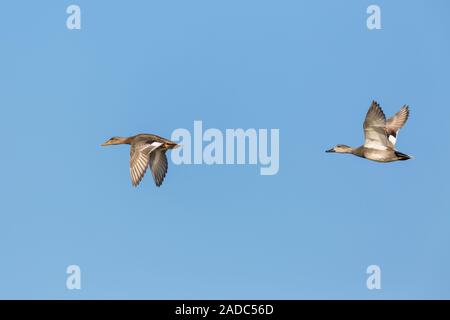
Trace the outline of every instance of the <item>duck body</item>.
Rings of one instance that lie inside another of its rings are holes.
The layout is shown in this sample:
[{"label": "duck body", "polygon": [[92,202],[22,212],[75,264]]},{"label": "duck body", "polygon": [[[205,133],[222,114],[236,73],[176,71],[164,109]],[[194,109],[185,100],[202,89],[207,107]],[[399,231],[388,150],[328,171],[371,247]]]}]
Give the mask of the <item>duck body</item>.
[{"label": "duck body", "polygon": [[177,143],[153,134],[139,134],[129,137],[112,137],[100,146],[105,146],[122,144],[126,144],[130,145],[130,173],[132,185],[137,187],[145,174],[147,168],[150,168],[155,184],[160,187],[166,175],[168,168],[168,164],[166,154],[167,150],[176,148],[179,146]]},{"label": "duck body", "polygon": [[407,160],[411,157],[395,149],[395,145],[399,131],[406,122],[409,116],[409,107],[405,105],[391,118],[387,120],[382,110],[377,102],[373,101],[366,115],[364,125],[365,141],[363,145],[357,148],[353,148],[346,145],[339,144],[325,152],[347,153],[370,160],[378,162],[389,162]]},{"label": "duck body", "polygon": [[360,157],[370,160],[378,162],[390,162],[411,159],[408,155],[402,153],[395,150],[381,150],[370,148],[365,148],[364,146],[360,146],[352,151],[351,154]]}]

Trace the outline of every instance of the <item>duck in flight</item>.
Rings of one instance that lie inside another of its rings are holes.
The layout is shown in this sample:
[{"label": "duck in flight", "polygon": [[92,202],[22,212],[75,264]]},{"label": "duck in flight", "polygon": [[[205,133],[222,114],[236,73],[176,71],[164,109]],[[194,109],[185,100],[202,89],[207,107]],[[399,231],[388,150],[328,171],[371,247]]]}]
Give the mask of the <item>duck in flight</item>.
[{"label": "duck in flight", "polygon": [[168,169],[168,164],[166,154],[167,150],[179,147],[177,143],[153,134],[140,134],[130,137],[112,137],[100,146],[105,146],[123,144],[130,144],[130,171],[131,181],[133,186],[137,187],[144,176],[148,166],[150,168],[155,183],[158,187],[162,184]]},{"label": "duck in flight", "polygon": [[383,111],[377,102],[373,101],[368,111],[363,125],[365,137],[364,144],[357,148],[353,148],[346,145],[339,144],[325,152],[348,153],[360,157],[379,162],[389,162],[401,160],[409,160],[411,157],[396,150],[395,145],[399,130],[404,126],[409,116],[409,107],[405,105],[392,117],[387,120]]}]

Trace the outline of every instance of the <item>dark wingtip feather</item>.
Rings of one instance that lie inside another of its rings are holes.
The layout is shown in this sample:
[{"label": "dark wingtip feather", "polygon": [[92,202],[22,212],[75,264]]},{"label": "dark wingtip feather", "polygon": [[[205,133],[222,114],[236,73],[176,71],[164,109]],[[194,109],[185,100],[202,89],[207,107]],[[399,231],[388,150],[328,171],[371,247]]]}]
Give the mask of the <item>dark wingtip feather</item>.
[{"label": "dark wingtip feather", "polygon": [[405,154],[398,151],[395,151],[395,154],[398,158],[398,160],[407,160],[412,158],[410,156]]}]

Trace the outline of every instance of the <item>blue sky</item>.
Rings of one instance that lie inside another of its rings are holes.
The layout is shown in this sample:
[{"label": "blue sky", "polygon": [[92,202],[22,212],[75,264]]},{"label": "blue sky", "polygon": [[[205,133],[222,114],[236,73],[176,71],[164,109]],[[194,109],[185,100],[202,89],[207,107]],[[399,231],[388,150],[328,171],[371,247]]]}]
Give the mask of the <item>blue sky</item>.
[{"label": "blue sky", "polygon": [[[3,155],[0,159],[0,253],[0,298],[122,299],[210,299],[221,298],[286,299],[337,298],[341,299],[450,298],[450,257],[449,140],[448,75],[450,71],[450,31],[447,1],[219,1],[11,1],[3,4],[0,16],[1,51],[0,96]],[[280,169],[277,175],[261,177],[257,165],[170,165],[168,174],[161,188],[156,188],[149,174],[136,189],[132,188],[129,176],[129,147],[123,146],[104,148],[98,146],[112,136],[126,136],[148,131],[168,138],[177,127],[192,130],[194,120],[202,120],[204,128],[280,128]],[[359,146],[363,140],[362,121],[373,98],[379,102],[388,116],[405,104],[411,105],[411,116],[398,138],[397,149],[415,157],[412,161],[381,164],[345,155],[328,154],[323,151],[338,143]],[[73,264],[81,266],[82,290],[66,290],[66,267]],[[366,267],[373,264],[380,265],[382,290],[366,289]],[[373,2],[381,7],[382,30],[367,30],[367,8]],[[81,30],[66,29],[66,8],[72,3],[81,7]]]}]

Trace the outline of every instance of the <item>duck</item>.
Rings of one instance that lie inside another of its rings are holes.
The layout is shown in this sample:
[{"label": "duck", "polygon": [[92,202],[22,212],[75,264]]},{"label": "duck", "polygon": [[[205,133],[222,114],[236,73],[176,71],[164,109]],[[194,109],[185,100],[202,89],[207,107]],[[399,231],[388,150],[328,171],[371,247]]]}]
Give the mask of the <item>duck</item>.
[{"label": "duck", "polygon": [[148,134],[142,133],[129,137],[112,137],[100,146],[106,146],[124,144],[130,145],[130,174],[132,185],[137,187],[145,175],[147,168],[150,168],[154,181],[157,187],[160,187],[164,180],[168,169],[168,163],[165,151],[179,147],[177,143],[153,134]]},{"label": "duck", "polygon": [[356,149],[343,144],[339,144],[325,152],[342,153],[350,154],[370,160],[378,162],[387,162],[402,161],[410,159],[412,157],[396,150],[395,146],[399,130],[404,126],[409,117],[409,106],[405,105],[393,116],[386,120],[386,117],[381,107],[376,101],[372,101],[371,105],[367,112],[363,125],[365,137],[364,144]]}]

